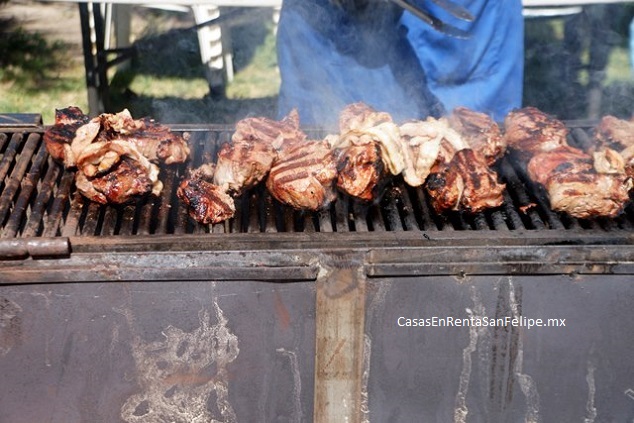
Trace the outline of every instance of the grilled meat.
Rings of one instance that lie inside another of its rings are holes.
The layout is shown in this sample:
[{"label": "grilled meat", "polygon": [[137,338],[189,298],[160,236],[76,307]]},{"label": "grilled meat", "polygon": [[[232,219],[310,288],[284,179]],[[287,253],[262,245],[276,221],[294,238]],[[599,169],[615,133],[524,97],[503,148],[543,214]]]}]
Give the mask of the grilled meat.
[{"label": "grilled meat", "polygon": [[386,122],[392,122],[392,118],[388,113],[376,111],[365,103],[360,102],[347,105],[340,114],[339,121],[339,130],[342,135],[349,131],[354,130],[362,130],[374,127]]},{"label": "grilled meat", "polygon": [[80,172],[76,173],[76,187],[84,196],[93,201],[103,204],[111,203],[114,204],[123,204],[128,202],[139,196],[145,195],[153,189],[153,183],[145,170],[134,161],[125,157],[113,167],[111,171],[99,176],[90,179],[84,174]]},{"label": "grilled meat", "polygon": [[76,184],[78,190],[88,198],[96,202],[121,204],[130,201],[136,196],[150,193],[159,194],[163,185],[158,179],[158,167],[150,162],[160,162],[168,164],[184,162],[188,158],[189,150],[186,139],[171,133],[169,129],[148,119],[134,120],[127,109],[117,114],[103,114],[91,120],[78,108],[71,107],[56,111],[56,123],[45,133],[45,140],[49,153],[57,160],[63,161],[65,168],[77,167]]},{"label": "grilled meat", "polygon": [[279,150],[286,144],[306,141],[306,136],[299,126],[299,113],[294,109],[285,118],[280,121],[276,121],[263,117],[245,118],[236,123],[236,130],[231,138],[233,143],[243,140],[250,142],[256,141],[260,143],[272,146],[275,150]]},{"label": "grilled meat", "polygon": [[361,145],[351,145],[347,148],[338,151],[337,160],[337,169],[338,173],[336,182],[337,188],[351,196],[366,201],[372,201],[380,196],[380,192],[381,186],[380,182],[385,176],[385,170],[383,164],[379,147],[374,142]]},{"label": "grilled meat", "polygon": [[485,209],[497,207],[504,203],[503,193],[506,185],[497,181],[497,174],[489,168],[483,156],[474,150],[468,148],[457,151],[449,163],[439,165],[438,172],[432,173],[427,180],[426,189],[432,200],[432,205],[437,212],[442,212],[446,210],[455,210],[464,209],[471,212],[479,212]]},{"label": "grilled meat", "polygon": [[341,191],[361,200],[370,201],[377,199],[381,194],[380,190],[381,180],[388,175],[397,175],[405,169],[406,160],[405,155],[409,152],[404,149],[398,126],[394,124],[389,114],[376,111],[363,103],[355,103],[346,107],[340,114],[340,136],[331,136],[326,138],[334,150],[339,174],[337,180],[337,186]]},{"label": "grilled meat", "polygon": [[76,166],[76,157],[91,143],[118,140],[128,142],[135,145],[139,152],[151,161],[169,164],[181,163],[187,160],[189,153],[189,148],[185,138],[172,133],[166,126],[158,124],[148,119],[134,120],[127,109],[117,114],[103,114],[91,120],[76,107],[72,107],[56,111],[56,123],[45,132],[45,141],[50,154],[57,160],[62,161],[67,168]]},{"label": "grilled meat", "polygon": [[628,192],[632,187],[632,179],[624,175],[616,174],[601,174],[593,172],[580,173],[556,173],[547,180],[545,186],[548,192],[552,210],[564,211],[577,218],[606,217],[614,217],[621,213],[629,198]]},{"label": "grilled meat", "polygon": [[182,202],[187,206],[189,215],[195,220],[202,224],[219,223],[233,217],[235,213],[235,204],[233,199],[225,190],[211,182],[214,174],[214,168],[212,164],[205,164],[194,170],[190,173],[189,177],[183,180],[177,190],[177,195]]},{"label": "grilled meat", "polygon": [[477,112],[464,107],[458,107],[454,109],[449,117],[449,125],[458,132],[472,149],[481,153],[485,158],[488,165],[493,165],[497,160],[503,156],[506,150],[506,142],[497,123],[489,116],[483,113]]},{"label": "grilled meat", "polygon": [[553,117],[548,115],[533,107],[527,107],[510,112],[505,119],[505,138],[507,145],[518,153],[521,158],[528,160],[534,155],[541,152],[551,151],[563,146],[568,145],[566,139],[568,131],[563,123]]},{"label": "grilled meat", "polygon": [[400,127],[401,139],[403,145],[405,164],[403,175],[405,182],[409,185],[415,187],[422,185],[432,170],[435,163],[440,162],[445,163],[449,162],[457,150],[468,147],[461,140],[458,134],[449,128],[446,119],[427,118],[427,120],[407,122]]},{"label": "grilled meat", "polygon": [[610,152],[615,152],[621,157],[624,170],[628,176],[634,177],[634,121],[629,121],[620,119],[609,115],[602,118],[602,119],[595,129],[594,134],[596,145],[594,146],[595,152],[600,154],[597,158],[600,163],[605,163],[604,159],[601,155],[606,155],[605,159],[610,160],[612,168],[620,169],[621,162]]},{"label": "grilled meat", "polygon": [[116,114],[103,114],[99,117],[102,126],[97,140],[120,140],[129,142],[135,145],[141,154],[153,162],[159,162],[167,164],[182,163],[186,161],[190,152],[187,142],[188,135],[181,137],[171,132],[168,127],[157,123],[150,119],[133,119],[128,110],[124,110]]},{"label": "grilled meat", "polygon": [[528,163],[527,170],[530,179],[545,186],[548,179],[554,174],[560,174],[587,173],[593,171],[593,161],[591,156],[581,150],[567,146],[563,146],[554,150],[546,152],[539,153],[533,156]]},{"label": "grilled meat", "polygon": [[280,150],[267,179],[266,185],[271,194],[279,201],[296,209],[316,211],[325,207],[336,197],[333,187],[334,180],[337,176],[337,171],[332,151],[327,141],[306,141],[302,143],[295,143]]},{"label": "grilled meat", "polygon": [[610,148],[604,148],[593,152],[593,162],[594,168],[598,173],[613,174],[626,174],[626,160],[620,153]]},{"label": "grilled meat", "polygon": [[536,154],[529,162],[527,169],[530,178],[544,186],[547,190],[552,210],[566,212],[576,218],[587,218],[601,216],[614,217],[620,213],[629,199],[628,191],[632,188],[632,181],[624,173],[623,166],[613,152],[596,152],[594,157],[582,151],[568,146],[564,146],[551,151]]},{"label": "grilled meat", "polygon": [[104,141],[93,143],[86,147],[77,158],[76,187],[85,197],[102,204],[110,203],[121,204],[131,201],[134,197],[150,193],[157,195],[161,192],[163,185],[158,179],[159,168],[138,152],[135,146],[129,143],[121,141]]},{"label": "grilled meat", "polygon": [[605,146],[610,147],[618,151],[634,146],[634,122],[620,119],[609,115],[603,117],[595,129],[595,138],[600,146]]},{"label": "grilled meat", "polygon": [[629,177],[634,178],[634,145],[623,150],[619,153],[623,159],[624,163],[624,168],[625,172]]},{"label": "grilled meat", "polygon": [[218,154],[216,168],[213,181],[225,191],[231,192],[235,195],[240,195],[243,191],[252,187],[264,179],[270,170],[277,154],[272,145],[268,143],[255,139],[248,140],[243,138],[239,138],[232,142],[224,144]]},{"label": "grilled meat", "polygon": [[55,114],[55,124],[46,129],[43,136],[44,141],[47,149],[52,158],[59,162],[64,162],[64,154],[66,149],[70,144],[74,138],[78,128],[85,124],[90,120],[89,116],[85,115],[80,108],[71,106],[63,109],[56,109]]}]

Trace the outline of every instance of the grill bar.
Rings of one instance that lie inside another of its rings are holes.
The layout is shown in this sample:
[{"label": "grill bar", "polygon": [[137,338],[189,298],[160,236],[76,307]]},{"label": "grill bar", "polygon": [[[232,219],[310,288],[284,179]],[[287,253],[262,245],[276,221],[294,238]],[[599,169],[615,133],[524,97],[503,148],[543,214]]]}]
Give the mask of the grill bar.
[{"label": "grill bar", "polygon": [[[209,126],[191,132],[192,155],[188,164],[162,167],[160,177],[165,187],[159,198],[148,197],[124,206],[105,206],[87,201],[74,189],[74,175],[49,159],[40,132],[0,132],[0,220],[3,238],[131,236],[185,234],[217,234],[303,232],[308,234],[320,232],[398,233],[416,231],[433,233],[442,232],[449,234],[463,231],[488,233],[518,231],[601,231],[606,232],[629,231],[634,227],[634,206],[629,205],[624,214],[615,219],[579,220],[551,211],[544,189],[529,181],[524,168],[507,155],[497,166],[498,174],[507,187],[504,206],[476,214],[461,212],[436,213],[423,187],[409,187],[398,177],[388,182],[381,199],[371,204],[355,201],[339,193],[337,199],[326,209],[313,213],[296,211],[282,205],[269,194],[263,183],[236,199],[237,214],[233,219],[217,225],[201,225],[192,220],[176,195],[179,182],[189,170],[214,159],[220,146],[230,140],[231,132],[226,126],[216,131]],[[586,148],[591,141],[586,131],[575,127],[571,132],[571,143]]]}]

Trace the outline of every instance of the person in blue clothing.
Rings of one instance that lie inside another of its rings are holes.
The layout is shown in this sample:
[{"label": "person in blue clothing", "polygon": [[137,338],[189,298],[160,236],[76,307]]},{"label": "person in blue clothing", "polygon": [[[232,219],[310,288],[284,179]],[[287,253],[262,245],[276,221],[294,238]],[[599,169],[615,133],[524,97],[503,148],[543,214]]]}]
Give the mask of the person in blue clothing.
[{"label": "person in blue clothing", "polygon": [[284,0],[277,35],[277,50],[281,81],[278,109],[279,116],[285,116],[292,108],[298,108],[302,125],[335,126],[341,109],[350,103],[362,101],[379,110],[389,112],[396,121],[442,115],[459,105],[488,113],[500,120],[510,110],[521,105],[523,69],[523,22],[521,14],[521,0],[455,0],[475,16],[474,22],[463,22],[439,9],[430,1],[414,0],[417,4],[445,22],[465,30],[469,34],[467,39],[452,38],[433,29],[413,15],[388,1],[376,0]]}]

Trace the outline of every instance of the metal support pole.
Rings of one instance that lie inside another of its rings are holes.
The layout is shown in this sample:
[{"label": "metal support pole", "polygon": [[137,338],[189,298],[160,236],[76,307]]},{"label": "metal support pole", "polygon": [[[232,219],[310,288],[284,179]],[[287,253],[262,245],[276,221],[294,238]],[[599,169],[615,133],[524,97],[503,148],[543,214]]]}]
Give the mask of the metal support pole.
[{"label": "metal support pole", "polygon": [[78,3],[79,9],[81,30],[82,34],[82,46],[84,57],[84,62],[86,74],[86,82],[88,102],[89,109],[88,113],[92,116],[99,114],[103,107],[99,97],[96,58],[91,40],[90,15],[88,3]]},{"label": "metal support pole", "polygon": [[363,414],[361,405],[365,314],[365,297],[366,277],[363,271],[362,259],[358,259],[347,257],[331,257],[333,262],[325,264],[316,281],[316,347],[315,368],[314,423],[342,422],[355,423],[361,422]]}]

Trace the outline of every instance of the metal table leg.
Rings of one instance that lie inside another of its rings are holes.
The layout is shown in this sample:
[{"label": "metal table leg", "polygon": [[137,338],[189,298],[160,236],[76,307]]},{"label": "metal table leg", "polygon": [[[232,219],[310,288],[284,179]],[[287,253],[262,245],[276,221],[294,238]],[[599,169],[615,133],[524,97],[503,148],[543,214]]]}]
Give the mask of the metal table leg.
[{"label": "metal table leg", "polygon": [[[88,99],[89,113],[92,116],[105,112],[107,104],[108,85],[107,76],[107,68],[106,57],[104,49],[104,29],[103,20],[99,6],[91,3],[78,3],[82,35],[82,46],[83,50],[86,75],[86,83]],[[91,18],[94,23],[95,42],[93,43],[91,36],[93,32],[91,25]]]}]

